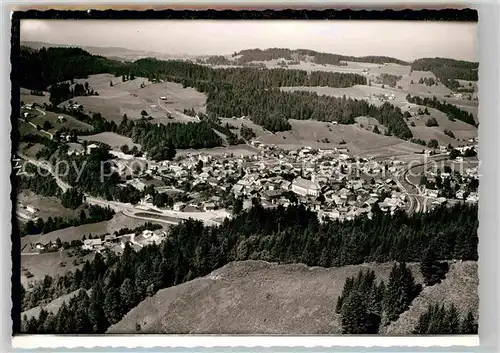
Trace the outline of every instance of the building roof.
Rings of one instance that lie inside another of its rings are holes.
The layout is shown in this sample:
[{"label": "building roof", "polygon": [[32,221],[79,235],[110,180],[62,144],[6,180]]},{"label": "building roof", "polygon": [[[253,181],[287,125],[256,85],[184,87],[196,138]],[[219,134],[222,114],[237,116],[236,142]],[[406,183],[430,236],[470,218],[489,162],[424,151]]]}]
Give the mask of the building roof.
[{"label": "building roof", "polygon": [[102,240],[100,239],[86,239],[85,241],[84,239],[84,244],[90,246],[97,246],[102,244]]},{"label": "building roof", "polygon": [[303,177],[299,177],[295,179],[294,179],[292,184],[296,186],[304,188],[304,189],[319,190],[320,188],[318,184],[306,179],[302,178]]}]

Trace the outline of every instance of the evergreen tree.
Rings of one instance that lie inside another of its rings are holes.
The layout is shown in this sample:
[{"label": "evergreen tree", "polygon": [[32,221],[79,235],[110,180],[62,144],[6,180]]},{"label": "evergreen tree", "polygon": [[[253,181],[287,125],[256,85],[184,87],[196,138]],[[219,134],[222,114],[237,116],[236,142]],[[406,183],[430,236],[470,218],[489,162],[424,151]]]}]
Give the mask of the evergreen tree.
[{"label": "evergreen tree", "polygon": [[243,200],[240,198],[236,198],[236,200],[234,202],[233,208],[233,212],[234,214],[238,214],[242,211],[243,207]]},{"label": "evergreen tree", "polygon": [[454,304],[452,303],[447,313],[445,320],[448,326],[447,331],[448,334],[456,334],[460,333],[460,318],[459,313]]},{"label": "evergreen tree", "polygon": [[95,286],[92,287],[92,292],[90,301],[90,305],[88,311],[88,315],[90,323],[92,326],[92,332],[97,333],[104,333],[110,324],[107,318],[103,308],[104,304],[104,295],[102,292],[102,282],[98,282]]},{"label": "evergreen tree", "polygon": [[398,264],[394,264],[390,274],[388,283],[385,291],[383,309],[388,321],[396,320],[402,312],[406,311],[413,300],[418,294],[421,288],[415,284],[413,276],[410,270],[407,268],[405,263]]},{"label": "evergreen tree", "polygon": [[420,265],[420,269],[426,286],[431,286],[435,284],[440,283],[442,279],[444,279],[449,267],[447,262],[441,262],[437,261],[434,249],[435,245],[430,245],[427,249],[424,254],[423,258]]},{"label": "evergreen tree", "polygon": [[126,312],[132,308],[137,301],[136,295],[136,291],[130,278],[126,278],[123,282],[120,288],[120,296],[123,309],[123,312]]},{"label": "evergreen tree", "polygon": [[478,326],[471,311],[469,310],[467,314],[463,319],[460,326],[460,333],[463,334],[477,334],[478,332]]},{"label": "evergreen tree", "polygon": [[123,309],[121,300],[120,293],[114,286],[111,286],[106,289],[104,304],[104,312],[108,321],[111,325],[119,321],[123,315],[122,310]]},{"label": "evergreen tree", "polygon": [[361,293],[357,291],[354,291],[348,296],[342,306],[341,314],[342,330],[342,334],[364,334],[368,333],[367,326],[368,317],[366,304]]}]

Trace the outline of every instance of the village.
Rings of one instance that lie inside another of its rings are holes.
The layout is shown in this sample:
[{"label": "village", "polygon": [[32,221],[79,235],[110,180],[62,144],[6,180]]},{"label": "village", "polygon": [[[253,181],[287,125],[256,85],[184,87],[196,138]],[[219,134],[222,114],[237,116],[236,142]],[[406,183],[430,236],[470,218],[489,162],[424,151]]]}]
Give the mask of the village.
[{"label": "village", "polygon": [[[148,180],[155,179],[169,185],[156,186],[155,190],[160,193],[166,192],[174,196],[175,202],[169,206],[173,211],[186,212],[212,211],[226,207],[227,199],[242,199],[244,209],[251,206],[252,200],[257,199],[263,207],[285,206],[299,202],[317,212],[320,219],[326,218],[342,220],[350,220],[359,215],[366,214],[370,217],[372,207],[376,204],[384,212],[394,213],[398,209],[404,210],[408,201],[407,194],[398,183],[397,178],[405,168],[405,162],[392,158],[382,161],[378,161],[372,158],[352,158],[346,149],[323,150],[304,147],[297,150],[286,150],[254,141],[252,144],[258,147],[261,152],[252,156],[236,155],[227,153],[221,156],[214,156],[202,153],[190,154],[171,161],[153,162],[142,157],[147,163],[147,168],[125,182],[142,191],[148,184]],[[464,189],[471,178],[477,178],[477,167],[466,169],[457,190],[456,199],[463,199]],[[126,157],[120,152],[112,152],[117,157],[116,168],[121,174],[130,168],[122,157]],[[138,207],[146,209],[155,209],[151,196],[147,194]],[[438,190],[428,188],[423,190],[428,197],[440,197]],[[468,193],[467,202],[477,202],[476,193]],[[448,175],[443,171],[440,176],[444,178]],[[446,149],[442,148],[440,153],[447,154]],[[438,203],[446,201],[441,198]]]},{"label": "village", "polygon": [[[122,178],[123,186],[130,185],[140,191],[153,187],[155,193],[165,196],[160,206],[149,193],[133,206],[136,211],[149,215],[156,212],[171,211],[179,215],[198,214],[220,212],[218,223],[238,212],[234,206],[236,200],[240,201],[243,209],[249,208],[256,199],[263,207],[274,207],[300,203],[317,213],[320,221],[330,220],[347,221],[362,215],[371,218],[374,207],[383,212],[394,214],[398,209],[412,212],[410,191],[403,186],[401,178],[408,163],[395,157],[380,161],[373,157],[359,158],[350,156],[348,148],[318,149],[304,147],[294,150],[286,150],[254,141],[249,143],[258,153],[251,155],[228,153],[216,155],[200,152],[181,155],[170,161],[151,161],[146,156],[136,157],[118,150],[111,150],[113,168]],[[454,170],[426,170],[426,177],[430,180],[438,178],[451,180],[444,185],[453,186],[454,194],[443,194],[443,184],[434,182],[418,185],[408,182],[407,186],[415,186],[420,196],[430,200],[428,209],[446,202],[464,200],[468,203],[478,203],[478,190],[469,190],[470,181],[478,178],[478,168],[473,166],[460,171]],[[168,226],[165,230],[150,230],[120,235],[106,234],[85,240],[79,245],[83,250],[101,252],[107,249],[120,253],[128,241],[135,251],[148,244],[161,242],[167,236]],[[26,220],[36,221],[38,209],[31,205],[20,204],[17,208],[18,215]],[[70,148],[67,153],[88,153],[99,145],[93,143],[86,145],[86,150]],[[37,250],[55,251],[59,247],[53,244],[35,244]],[[462,154],[469,149],[478,149],[473,140],[469,146],[458,147],[457,151]],[[450,152],[445,145],[434,152],[446,157]],[[465,159],[459,155],[453,162],[462,163]],[[177,217],[177,222],[188,217]]]}]

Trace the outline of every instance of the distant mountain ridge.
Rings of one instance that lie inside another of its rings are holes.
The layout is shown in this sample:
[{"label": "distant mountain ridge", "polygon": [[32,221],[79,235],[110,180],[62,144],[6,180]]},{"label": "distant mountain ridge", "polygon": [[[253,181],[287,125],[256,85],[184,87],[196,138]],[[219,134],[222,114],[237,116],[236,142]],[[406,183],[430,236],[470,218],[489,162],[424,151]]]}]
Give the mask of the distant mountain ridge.
[{"label": "distant mountain ridge", "polygon": [[303,60],[307,58],[312,58],[312,61],[317,64],[322,64],[339,65],[343,62],[347,61],[364,62],[379,64],[392,63],[403,65],[409,65],[410,63],[396,58],[384,56],[368,56],[356,57],[316,51],[307,49],[298,49],[294,50],[285,48],[270,48],[266,49],[251,49],[243,50],[232,55],[233,57],[240,56],[238,61],[244,63],[252,61],[264,61],[277,59],[294,60]]},{"label": "distant mountain ridge", "polygon": [[42,48],[57,47],[67,48],[72,47],[80,48],[92,54],[107,57],[111,59],[115,59],[130,61],[134,61],[143,58],[152,57],[160,59],[181,59],[191,57],[186,54],[170,54],[148,51],[137,50],[120,47],[103,47],[89,46],[66,44],[59,44],[34,41],[21,41],[21,45],[37,50]]}]

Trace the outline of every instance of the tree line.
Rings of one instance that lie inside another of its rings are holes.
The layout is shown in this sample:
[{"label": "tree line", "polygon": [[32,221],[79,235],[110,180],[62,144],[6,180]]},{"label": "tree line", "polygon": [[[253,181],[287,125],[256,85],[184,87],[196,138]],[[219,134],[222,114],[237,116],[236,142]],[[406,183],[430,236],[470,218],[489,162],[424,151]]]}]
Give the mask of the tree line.
[{"label": "tree line", "polygon": [[284,92],[278,89],[271,89],[263,90],[246,88],[242,89],[222,90],[215,94],[209,94],[207,101],[207,109],[209,113],[218,116],[249,116],[253,122],[273,132],[291,129],[288,119],[294,119],[305,120],[309,119],[329,122],[336,121],[343,124],[350,124],[355,122],[355,117],[367,115],[374,117],[387,128],[388,133],[404,139],[411,138],[412,134],[404,119],[403,115],[400,109],[386,102],[380,108],[365,101],[343,97],[321,96],[315,93],[302,91],[290,92]]},{"label": "tree line", "polygon": [[478,334],[478,324],[474,317],[473,313],[469,310],[466,315],[461,315],[453,303],[447,308],[442,304],[429,304],[426,311],[420,317],[417,325],[412,333],[420,335],[434,335],[463,334]]},{"label": "tree line", "polygon": [[[408,309],[412,301],[422,291],[422,286],[416,283],[411,270],[403,262],[394,264],[391,270],[387,284],[383,281],[377,283],[374,272],[370,270],[360,270],[356,277],[347,277],[341,296],[338,298],[335,310],[337,314],[341,314],[342,332],[348,334],[371,334],[378,333],[380,328],[398,319],[400,315]],[[441,262],[436,258],[434,249],[430,247],[424,251],[420,264],[420,270],[426,286],[431,286],[441,282],[445,277],[449,267],[446,261]]]},{"label": "tree line", "polygon": [[171,160],[175,155],[175,149],[197,148],[208,148],[222,145],[222,140],[212,129],[211,124],[205,121],[197,123],[190,122],[185,124],[181,123],[159,124],[152,124],[144,119],[133,121],[124,116],[116,131],[119,134],[132,138],[133,142],[140,144],[143,150],[148,153],[149,157],[154,160]]},{"label": "tree line", "polygon": [[360,271],[356,277],[349,277],[345,282],[341,296],[338,298],[335,311],[341,315],[342,333],[347,334],[374,334],[378,333],[380,326],[386,326],[391,322],[397,320],[400,314],[406,311],[413,300],[421,291],[421,285],[416,284],[411,271],[404,262],[399,264],[395,263],[392,268],[387,285],[382,281],[377,284],[375,274],[372,270]]},{"label": "tree line", "polygon": [[283,48],[270,48],[268,49],[253,49],[243,50],[232,55],[233,57],[240,56],[237,60],[237,63],[244,64],[254,61],[267,61],[279,59],[293,60],[295,55],[300,60],[305,61],[307,57],[312,57],[313,62],[317,64],[341,65],[343,61],[348,61],[374,63],[378,64],[393,63],[404,65],[408,65],[408,63],[395,58],[383,56],[370,56],[358,57],[341,55],[314,51],[313,50],[301,49],[294,50]]},{"label": "tree line", "polygon": [[35,90],[44,91],[51,85],[77,78],[86,78],[90,75],[94,74],[111,72],[119,66],[126,66],[123,63],[100,56],[91,54],[80,48],[62,48],[54,47],[35,50],[21,46],[20,51],[18,77],[20,86]]},{"label": "tree line", "polygon": [[400,75],[393,75],[385,73],[381,73],[383,74],[380,74],[379,79],[378,81],[384,85],[388,85],[391,87],[396,87],[397,82],[402,79],[402,76]]},{"label": "tree line", "polygon": [[[36,177],[23,175],[19,175],[19,183],[18,185],[20,189],[26,189],[31,191],[39,195],[48,197],[55,196],[59,196],[60,190],[55,179],[52,175],[36,175]],[[26,172],[29,173],[31,169],[34,169],[36,173],[36,167],[26,167]]]},{"label": "tree line", "polygon": [[[403,262],[418,261],[428,247],[436,248],[436,258],[443,259],[477,260],[477,207],[463,204],[448,208],[441,207],[424,214],[407,215],[403,212],[390,215],[377,212],[371,220],[365,216],[347,222],[331,221],[320,223],[315,213],[308,210],[302,205],[264,209],[255,199],[251,209],[240,212],[234,219],[226,219],[221,226],[204,226],[201,221],[187,220],[171,228],[170,236],[161,244],[147,246],[136,252],[127,246],[119,259],[111,253],[104,258],[98,253],[92,262],[87,262],[82,269],[67,273],[64,279],[57,279],[71,291],[81,288],[93,290],[90,301],[81,315],[88,319],[88,324],[77,329],[73,326],[61,327],[63,333],[76,333],[103,332],[147,296],[153,295],[158,289],[174,286],[204,275],[230,262],[249,259],[288,263],[303,263],[309,266],[342,266],[374,261],[378,262],[395,261]],[[30,328],[30,333],[40,332],[46,322],[37,321]],[[75,315],[75,311],[59,311],[56,315]]]},{"label": "tree line", "polygon": [[479,64],[477,62],[473,62],[443,58],[423,58],[414,61],[411,65],[411,70],[424,71],[431,71],[439,80],[439,81],[452,90],[455,91],[460,88],[460,84],[457,79],[473,81],[478,81],[478,68]]},{"label": "tree line", "polygon": [[88,81],[83,84],[77,83],[73,85],[71,82],[61,82],[59,83],[55,83],[51,85],[49,90],[50,96],[50,102],[55,106],[64,101],[80,96],[96,96],[100,94],[89,87]]},{"label": "tree line", "polygon": [[466,123],[477,127],[478,125],[475,121],[472,114],[444,101],[442,102],[438,100],[434,95],[433,98],[428,98],[426,97],[422,98],[418,96],[411,96],[409,93],[406,97],[407,101],[414,104],[422,105],[436,109],[446,114],[450,120],[454,121],[456,119],[460,120]]},{"label": "tree line", "polygon": [[[422,290],[421,284],[416,283],[411,270],[403,263],[395,263],[391,270],[387,284],[383,280],[377,283],[374,270],[360,270],[357,275],[346,279],[343,290],[336,303],[335,312],[340,315],[343,334],[376,334],[383,327],[397,320],[401,314],[408,310],[410,305]],[[460,321],[460,314],[452,303],[447,310],[444,305],[430,304],[426,312],[421,315],[418,323],[411,333],[416,334],[477,334],[477,325],[471,310]]]},{"label": "tree line", "polygon": [[70,227],[74,227],[85,224],[96,223],[103,221],[110,220],[114,215],[114,211],[108,207],[104,208],[97,205],[89,205],[86,211],[82,209],[78,217],[70,219],[58,216],[54,217],[49,217],[45,220],[39,217],[36,221],[30,220],[25,223],[21,228],[21,236],[41,234],[45,234],[56,230]]},{"label": "tree line", "polygon": [[[51,277],[47,275],[44,278],[34,283],[30,290],[26,291],[22,287],[21,307],[21,311],[25,311],[38,306],[43,306],[54,300],[75,290],[80,289],[71,285],[72,276],[59,276]],[[164,228],[160,225],[149,222],[145,222],[143,225],[130,229],[126,227],[114,232],[114,235],[121,236],[134,233],[134,234],[139,235],[142,231],[147,230],[153,231]],[[84,240],[93,238],[91,235],[86,236],[84,233],[81,240],[72,240],[70,243],[66,242],[62,242],[58,237],[56,240],[56,244],[60,247],[67,249],[71,247],[78,247],[82,245]],[[105,235],[96,235],[94,238],[104,240]],[[85,252],[85,250],[78,250]]]},{"label": "tree line", "polygon": [[[186,123],[152,124],[144,117],[135,121],[128,118],[126,113],[119,125],[112,121],[108,121],[99,113],[94,113],[90,116],[80,111],[71,111],[72,115],[79,120],[93,126],[93,130],[75,130],[67,129],[63,132],[75,135],[83,135],[94,134],[104,132],[114,132],[132,138],[133,142],[140,144],[143,150],[154,160],[169,160],[174,158],[176,153],[174,149],[199,148],[209,148],[223,145],[220,137],[212,130],[213,126],[205,122],[199,123]],[[66,107],[59,108],[52,106],[46,106],[47,110],[67,113]],[[54,138],[59,139],[61,132],[59,132]]]}]

